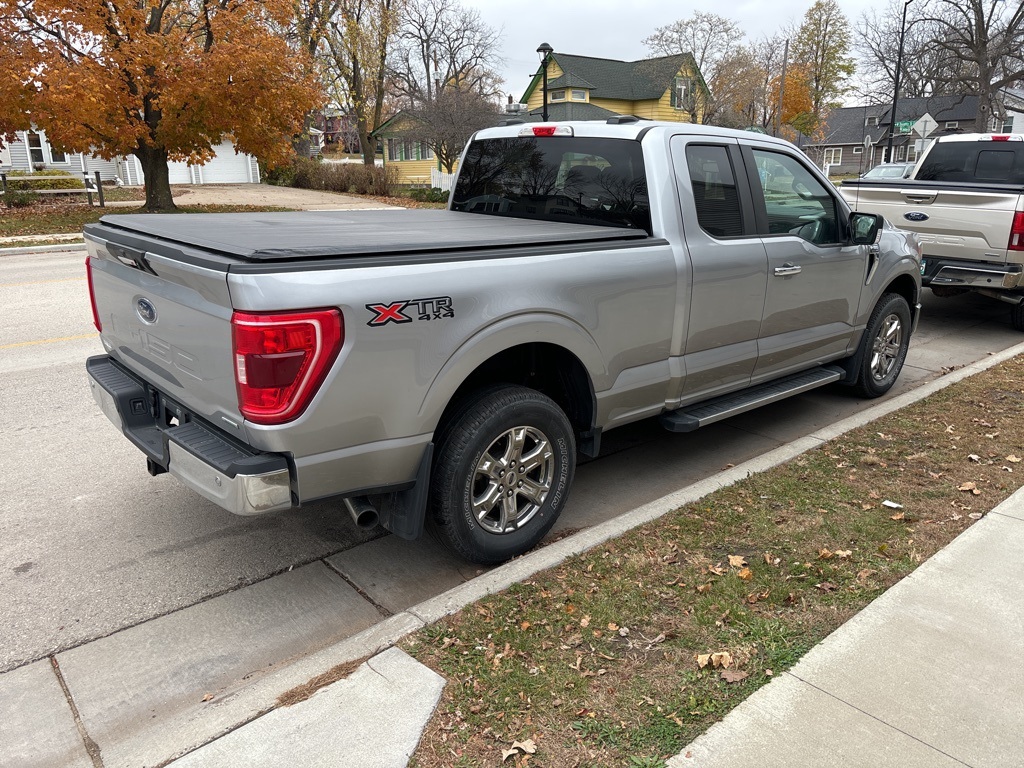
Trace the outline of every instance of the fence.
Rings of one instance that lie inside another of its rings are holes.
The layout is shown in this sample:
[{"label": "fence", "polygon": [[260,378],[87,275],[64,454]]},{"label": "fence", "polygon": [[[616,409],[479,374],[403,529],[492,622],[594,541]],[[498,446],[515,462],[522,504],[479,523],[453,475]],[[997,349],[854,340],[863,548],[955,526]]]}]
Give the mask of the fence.
[{"label": "fence", "polygon": [[[25,189],[34,194],[48,195],[59,194],[86,194],[90,206],[93,205],[93,195],[97,194],[99,207],[105,207],[104,194],[99,171],[94,171],[91,178],[89,173],[83,173],[84,188],[60,189]],[[31,174],[32,175],[12,177],[10,182],[16,186],[18,182],[33,181],[67,180],[69,176],[50,176]],[[13,192],[17,190],[9,188],[7,174],[0,172],[0,194],[7,196],[9,189]]]},{"label": "fence", "polygon": [[445,173],[435,168],[431,169],[431,188],[439,188],[446,192],[451,190],[454,185],[456,174],[452,173]]}]

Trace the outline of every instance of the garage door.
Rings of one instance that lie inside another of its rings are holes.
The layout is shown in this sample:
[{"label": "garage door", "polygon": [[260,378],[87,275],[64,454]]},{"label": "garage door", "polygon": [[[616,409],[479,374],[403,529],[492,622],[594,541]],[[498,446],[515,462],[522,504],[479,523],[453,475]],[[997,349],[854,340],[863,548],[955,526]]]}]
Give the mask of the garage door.
[{"label": "garage door", "polygon": [[203,183],[248,183],[252,181],[250,177],[249,156],[242,154],[236,154],[234,147],[229,141],[215,147],[216,156],[199,169]]},{"label": "garage door", "polygon": [[181,161],[179,162],[168,162],[169,180],[170,184],[193,184],[190,166],[185,162]]}]

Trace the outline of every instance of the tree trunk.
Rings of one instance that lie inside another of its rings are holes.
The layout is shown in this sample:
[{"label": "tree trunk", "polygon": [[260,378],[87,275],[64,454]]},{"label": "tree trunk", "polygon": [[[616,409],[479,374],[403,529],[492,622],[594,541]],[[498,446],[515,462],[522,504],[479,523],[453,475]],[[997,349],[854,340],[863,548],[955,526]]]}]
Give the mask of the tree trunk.
[{"label": "tree trunk", "polygon": [[297,157],[307,159],[311,157],[311,152],[312,142],[310,130],[313,126],[314,122],[314,116],[312,112],[305,114],[302,133],[293,137],[292,144],[294,150]]},{"label": "tree trunk", "polygon": [[173,201],[169,183],[169,175],[167,151],[163,148],[139,147],[133,154],[138,158],[141,164],[145,179],[146,200],[144,210],[151,212],[172,212],[178,210]]},{"label": "tree trunk", "polygon": [[376,139],[370,136],[369,123],[364,119],[357,120],[357,128],[364,165],[374,166],[375,162]]}]

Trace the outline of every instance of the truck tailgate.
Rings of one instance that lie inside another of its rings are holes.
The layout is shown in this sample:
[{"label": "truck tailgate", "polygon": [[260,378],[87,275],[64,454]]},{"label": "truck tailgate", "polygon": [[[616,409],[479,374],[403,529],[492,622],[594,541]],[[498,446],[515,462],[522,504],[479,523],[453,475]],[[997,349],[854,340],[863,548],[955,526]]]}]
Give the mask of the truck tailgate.
[{"label": "truck tailgate", "polygon": [[1018,191],[980,185],[975,189],[965,189],[962,184],[954,188],[944,188],[940,185],[902,186],[872,186],[868,184],[855,184],[842,188],[843,195],[855,210],[882,214],[895,226],[915,232],[919,235],[926,256],[934,258],[950,258],[1005,263],[1014,210],[1020,210],[1021,196]]},{"label": "truck tailgate", "polygon": [[85,239],[90,256],[89,268],[97,317],[101,326],[104,346],[112,357],[172,399],[235,436],[242,436],[232,361],[231,315],[232,310],[227,283],[227,268],[208,261],[204,266],[151,252],[140,243],[134,246],[101,237],[103,229],[92,227]]}]

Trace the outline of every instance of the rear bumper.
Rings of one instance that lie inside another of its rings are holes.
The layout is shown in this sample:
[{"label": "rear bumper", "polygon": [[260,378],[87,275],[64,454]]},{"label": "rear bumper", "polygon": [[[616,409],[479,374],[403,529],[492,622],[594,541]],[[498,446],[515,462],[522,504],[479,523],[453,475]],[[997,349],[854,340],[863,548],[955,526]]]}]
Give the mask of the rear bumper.
[{"label": "rear bumper", "polygon": [[967,261],[934,258],[925,255],[925,269],[922,275],[922,283],[926,286],[947,286],[957,288],[985,288],[999,290],[1010,290],[1024,287],[1024,267],[1019,264],[1004,264],[987,262]]},{"label": "rear bumper", "polygon": [[293,507],[292,478],[288,458],[281,454],[260,452],[229,437],[207,424],[191,416],[182,408],[127,371],[108,356],[88,358],[86,366],[93,397],[103,412],[148,458],[151,473],[167,471],[193,490],[227,510],[237,515],[257,515]]}]

